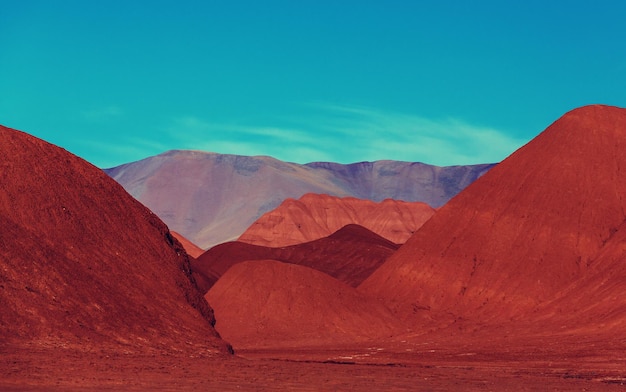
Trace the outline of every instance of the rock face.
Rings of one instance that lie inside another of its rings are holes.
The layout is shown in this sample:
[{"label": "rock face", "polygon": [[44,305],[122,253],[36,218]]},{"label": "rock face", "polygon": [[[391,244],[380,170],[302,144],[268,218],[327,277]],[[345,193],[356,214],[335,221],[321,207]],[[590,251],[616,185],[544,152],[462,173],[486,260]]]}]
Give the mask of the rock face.
[{"label": "rock face", "polygon": [[288,263],[302,265],[325,273],[348,285],[356,287],[387,259],[399,246],[358,225],[347,225],[328,237],[309,242],[291,246],[274,248],[248,244],[241,242],[229,242],[218,245],[208,250],[191,263],[192,268],[200,289],[205,292],[230,268],[235,264],[245,261],[270,259]]},{"label": "rock face", "polygon": [[490,169],[494,165],[439,167],[416,163],[389,161],[365,162],[346,165],[331,163],[314,163],[303,165],[284,162],[268,157],[255,157],[217,154],[192,151],[171,151],[160,155],[106,170],[108,174],[121,184],[132,195],[153,211],[173,229],[204,249],[223,242],[235,240],[261,215],[275,208],[286,198],[298,198],[307,193],[327,194],[340,197],[349,196],[378,202],[388,198],[411,202],[421,201],[438,208],[465,187]]},{"label": "rock face", "polygon": [[0,346],[74,347],[82,350],[107,349],[181,351],[192,350],[200,355],[227,351],[226,343],[220,339],[212,326],[214,319],[212,310],[198,291],[191,278],[188,256],[166,227],[156,216],[129,195],[114,181],[99,169],[66,151],[19,131],[0,127],[0,223]]},{"label": "rock face", "polygon": [[239,237],[238,241],[254,244],[275,247],[292,245],[321,238],[327,236],[348,224],[358,224],[396,243],[403,243],[433,215],[435,210],[425,203],[417,202],[409,202],[387,199],[379,203],[350,197],[346,198],[340,198],[326,195],[308,194],[298,200],[290,199],[285,200],[279,207],[263,215],[256,221]]},{"label": "rock face", "polygon": [[307,267],[270,260],[240,262],[230,268],[205,296],[215,309],[217,321],[216,328],[236,349],[269,347],[273,348],[325,346],[329,347],[387,336],[398,327],[395,319],[387,309],[374,301],[368,300],[354,289],[321,272]]},{"label": "rock face", "polygon": [[[530,311],[543,307],[554,310],[556,306],[580,316],[587,307],[605,307],[603,312],[614,312],[624,307],[624,246],[620,243],[626,212],[626,109],[597,105],[579,108],[564,115],[533,140],[506,159],[439,210],[418,232],[359,287],[362,292],[383,299],[401,315],[408,316],[415,312],[444,313],[475,320],[506,320],[524,315],[531,317]],[[596,297],[601,303],[588,301]]]}]

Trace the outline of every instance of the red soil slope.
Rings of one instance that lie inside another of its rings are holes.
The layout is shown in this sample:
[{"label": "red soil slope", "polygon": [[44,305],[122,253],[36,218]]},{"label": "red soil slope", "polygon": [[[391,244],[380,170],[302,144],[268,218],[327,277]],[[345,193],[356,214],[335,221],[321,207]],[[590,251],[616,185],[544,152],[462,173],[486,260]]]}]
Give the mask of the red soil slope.
[{"label": "red soil slope", "polygon": [[218,245],[207,251],[191,263],[192,270],[197,277],[198,285],[201,290],[206,291],[234,264],[244,261],[269,259],[306,266],[323,272],[351,286],[356,287],[387,259],[399,246],[358,225],[347,225],[328,237],[305,243],[286,247],[274,248],[266,247],[239,242],[230,242]]},{"label": "red soil slope", "polygon": [[552,321],[558,321],[560,328],[569,331],[573,331],[577,334],[596,335],[600,332],[604,334],[617,334],[618,339],[623,341],[626,328],[626,222],[624,222],[608,240],[596,257],[590,261],[583,277],[555,295],[555,299],[543,304],[536,310],[533,318],[543,322]]},{"label": "red soil slope", "polygon": [[226,345],[217,335],[211,324],[214,320],[212,311],[191,280],[188,255],[156,216],[125,192],[123,188],[99,169],[66,151],[22,132],[0,127],[0,262],[0,347],[73,347],[80,350],[127,350],[192,351],[200,355],[225,351]]},{"label": "red soil slope", "polygon": [[[626,182],[624,178],[626,163],[626,110],[599,105],[579,108],[568,113],[554,123],[541,134],[471,185],[437,212],[410,240],[360,286],[362,291],[385,300],[406,316],[420,309],[430,309],[431,314],[446,312],[476,320],[503,319],[522,314],[557,296],[574,283],[590,279],[589,274],[601,273],[593,265],[599,251],[611,239],[626,217]],[[592,288],[586,286],[581,296]]]},{"label": "red soil slope", "polygon": [[174,231],[171,231],[172,236],[178,240],[184,248],[187,254],[195,258],[199,257],[205,251],[196,245],[180,234]]},{"label": "red soil slope", "polygon": [[217,321],[216,326],[221,335],[237,349],[242,348],[316,346],[332,347],[336,345],[363,341],[388,335],[398,327],[395,319],[387,309],[374,301],[368,300],[354,289],[323,273],[307,267],[270,260],[241,262],[230,268],[206,294],[206,299],[214,306]]},{"label": "red soil slope", "polygon": [[387,199],[379,203],[349,197],[345,198],[316,194],[306,194],[298,200],[290,199],[285,200],[279,207],[263,215],[255,222],[239,237],[238,241],[259,245],[278,247],[292,245],[325,237],[349,224],[358,224],[396,243],[403,243],[434,214],[434,209],[426,204],[419,202],[406,202],[397,200]]}]

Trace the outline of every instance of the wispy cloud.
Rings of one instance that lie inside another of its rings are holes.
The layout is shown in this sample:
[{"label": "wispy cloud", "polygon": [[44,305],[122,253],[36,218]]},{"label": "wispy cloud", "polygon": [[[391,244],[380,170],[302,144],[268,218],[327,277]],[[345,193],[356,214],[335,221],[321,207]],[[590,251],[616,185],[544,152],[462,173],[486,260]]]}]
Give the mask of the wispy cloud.
[{"label": "wispy cloud", "polygon": [[173,120],[171,125],[167,129],[168,137],[177,148],[190,149],[244,155],[269,155],[283,160],[297,162],[306,162],[323,159],[328,161],[333,159],[332,151],[326,151],[323,146],[326,140],[307,129],[294,127],[258,126],[223,124],[214,123],[192,116],[185,116]]},{"label": "wispy cloud", "polygon": [[194,116],[183,116],[173,119],[167,128],[168,137],[177,148],[192,149],[246,155],[269,155],[284,160],[302,163],[314,161],[334,161],[346,163],[359,161],[388,159],[424,162],[439,165],[468,164],[494,162],[500,161],[527,141],[515,137],[504,131],[489,127],[473,125],[456,118],[431,119],[415,115],[389,112],[368,108],[325,104],[313,106],[311,111],[295,119],[279,119],[276,126],[264,126],[219,124]]},{"label": "wispy cloud", "polygon": [[107,106],[95,107],[82,111],[82,119],[89,121],[99,121],[113,119],[121,117],[124,113],[123,109],[119,106],[115,105],[109,105]]},{"label": "wispy cloud", "polygon": [[74,152],[80,156],[82,151],[86,151],[85,156],[89,155],[89,161],[95,165],[102,168],[108,168],[158,154],[169,149],[168,145],[160,142],[144,138],[140,138],[135,136],[125,137],[117,137],[106,142],[99,140],[85,138],[74,141],[75,147]]},{"label": "wispy cloud", "polygon": [[513,136],[508,132],[489,127],[474,125],[455,118],[431,119],[415,115],[389,112],[368,108],[332,105],[319,106],[326,111],[336,115],[329,115],[327,122],[324,126],[329,132],[335,132],[350,138],[353,142],[346,145],[353,153],[360,151],[363,155],[380,159],[392,159],[424,162],[443,165],[497,162],[509,155],[527,141]]}]

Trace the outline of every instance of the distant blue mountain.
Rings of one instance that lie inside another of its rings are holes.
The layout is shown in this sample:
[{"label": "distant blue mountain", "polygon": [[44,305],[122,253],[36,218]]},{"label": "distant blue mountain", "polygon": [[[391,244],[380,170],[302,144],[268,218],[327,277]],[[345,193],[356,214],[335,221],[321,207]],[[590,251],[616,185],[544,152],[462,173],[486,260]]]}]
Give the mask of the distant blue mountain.
[{"label": "distant blue mountain", "polygon": [[267,156],[242,156],[193,151],[174,150],[138,161],[104,170],[123,186],[128,192],[154,212],[174,230],[204,249],[223,242],[235,239],[264,213],[275,208],[286,198],[298,198],[307,193],[317,193],[343,197],[349,196],[375,201],[381,201],[388,198],[407,201],[422,201],[436,208],[441,206],[472,182],[488,171],[494,164],[440,167],[425,164],[389,160],[348,164],[317,162],[302,165],[281,161]]}]

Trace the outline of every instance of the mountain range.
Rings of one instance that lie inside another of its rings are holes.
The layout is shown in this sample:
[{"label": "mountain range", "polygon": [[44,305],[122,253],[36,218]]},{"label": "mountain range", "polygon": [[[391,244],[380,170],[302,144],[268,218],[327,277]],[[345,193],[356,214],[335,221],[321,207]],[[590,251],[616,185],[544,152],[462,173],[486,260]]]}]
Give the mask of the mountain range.
[{"label": "mountain range", "polygon": [[[315,240],[287,246],[271,247],[233,242],[211,248],[192,260],[175,236],[154,212],[143,206],[103,171],[62,149],[24,133],[0,126],[0,223],[0,389],[152,389],[350,389],[357,382],[364,391],[375,385],[397,389],[455,390],[470,384],[476,390],[590,390],[621,388],[626,381],[626,180],[626,109],[593,104],[567,112],[527,144],[478,178],[437,210],[401,246],[381,237],[370,229],[352,224]],[[211,195],[224,197],[208,208],[215,218],[220,207],[235,215],[240,208],[258,211],[251,189],[265,194],[283,181],[305,185],[318,173],[306,165],[291,166],[291,174],[271,167],[269,158],[224,156],[191,152],[176,153],[173,164],[167,154],[119,169],[117,174],[128,179],[143,170],[146,175],[130,182],[139,193],[161,203],[177,196],[180,211],[202,211],[203,198],[186,190],[205,189],[206,174],[230,191]],[[302,198],[329,202],[329,216],[316,209],[312,220],[300,220],[305,214],[274,213],[290,225],[332,220],[362,201],[338,208],[346,199],[315,195]],[[316,182],[318,187],[330,190],[332,182]]]},{"label": "mountain range", "polygon": [[308,193],[324,194],[340,197],[351,197],[379,202],[389,198],[409,202],[420,201],[436,208],[444,204],[457,193],[489,170],[493,164],[441,167],[417,163],[394,161],[363,162],[345,165],[336,163],[318,162],[304,165],[280,161],[270,157],[228,155],[195,151],[185,151],[175,150],[141,160],[104,170],[123,186],[128,192],[158,215],[169,227],[203,249],[207,249],[219,243],[235,240],[254,222],[263,214],[276,208],[287,198],[297,199]]},{"label": "mountain range", "polygon": [[[332,292],[378,307],[381,300],[401,323],[393,333],[410,347],[418,347],[424,339],[470,341],[483,347],[506,344],[506,336],[515,336],[515,341],[533,351],[545,345],[545,339],[563,342],[563,347],[551,348],[569,359],[577,349],[573,341],[608,351],[622,346],[626,314],[622,312],[626,303],[626,253],[623,240],[626,217],[626,187],[621,180],[626,163],[626,109],[596,105],[577,109],[564,115],[538,136],[468,187],[440,209],[403,245],[355,289],[335,280],[322,283]],[[363,316],[351,312],[352,302],[337,303],[335,297],[314,294],[317,287],[299,284],[296,289],[281,281],[280,274],[268,275],[268,263],[247,262],[244,266],[235,265],[206,293],[219,319],[221,311],[228,315],[216,323],[219,332],[242,331],[241,320],[245,316],[251,326],[281,322],[282,337],[293,345],[312,345],[311,336],[298,340],[301,320],[306,320],[308,309],[327,307],[343,317],[332,325],[349,332],[348,341],[376,337],[380,341],[389,332],[372,321],[368,330],[361,324],[355,329],[349,327]],[[297,290],[299,300],[312,294],[315,302],[276,312],[277,319],[270,322],[268,313],[247,313],[245,309],[258,307],[263,299],[293,295]],[[277,339],[270,331],[249,327],[245,336],[238,333],[230,339],[236,348],[256,347],[257,343]],[[267,286],[258,281],[257,276],[274,276],[276,284]],[[250,282],[257,282],[250,293]],[[290,330],[284,324],[297,326]]]}]

